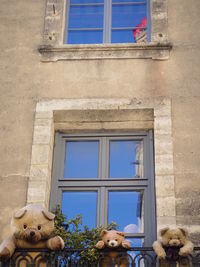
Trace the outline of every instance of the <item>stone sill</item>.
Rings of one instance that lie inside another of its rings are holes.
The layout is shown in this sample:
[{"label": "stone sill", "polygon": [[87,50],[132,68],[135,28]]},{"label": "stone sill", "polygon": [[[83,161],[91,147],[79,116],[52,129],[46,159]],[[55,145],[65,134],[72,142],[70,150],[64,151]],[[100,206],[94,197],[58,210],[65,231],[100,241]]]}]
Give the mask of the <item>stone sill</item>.
[{"label": "stone sill", "polygon": [[38,49],[41,55],[41,62],[54,62],[60,60],[80,60],[103,59],[143,59],[164,60],[168,60],[170,51],[172,48],[172,44],[168,43],[157,43],[159,44],[152,43],[147,44],[105,44],[83,45],[69,45],[55,46],[57,47],[47,45],[41,46]]}]

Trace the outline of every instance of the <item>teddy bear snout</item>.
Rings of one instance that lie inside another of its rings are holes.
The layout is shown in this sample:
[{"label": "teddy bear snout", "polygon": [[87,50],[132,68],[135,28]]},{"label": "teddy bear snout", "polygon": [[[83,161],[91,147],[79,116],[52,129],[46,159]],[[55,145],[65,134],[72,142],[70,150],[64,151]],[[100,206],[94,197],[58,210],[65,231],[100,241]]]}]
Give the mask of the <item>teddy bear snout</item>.
[{"label": "teddy bear snout", "polygon": [[170,246],[179,246],[180,245],[180,241],[175,239],[173,241],[172,239],[169,243]]},{"label": "teddy bear snout", "polygon": [[118,246],[118,242],[114,240],[111,240],[109,243],[110,246],[113,247],[117,247]]},{"label": "teddy bear snout", "polygon": [[31,237],[34,237],[35,236],[35,232],[33,231],[31,231],[30,234]]}]

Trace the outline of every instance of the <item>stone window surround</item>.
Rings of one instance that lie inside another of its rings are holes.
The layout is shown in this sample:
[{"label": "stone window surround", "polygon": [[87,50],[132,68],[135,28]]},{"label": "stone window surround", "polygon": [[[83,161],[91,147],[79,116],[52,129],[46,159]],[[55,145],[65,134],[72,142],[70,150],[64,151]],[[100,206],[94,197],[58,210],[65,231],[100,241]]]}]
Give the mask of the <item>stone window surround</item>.
[{"label": "stone window surround", "polygon": [[39,47],[39,51],[41,54],[41,61],[48,62],[61,60],[100,59],[116,59],[139,58],[145,59],[146,58],[152,59],[165,60],[169,58],[169,53],[172,47],[172,46],[168,41],[168,33],[167,26],[168,28],[167,15],[167,0],[151,0],[151,42],[146,44],[105,44],[83,45],[71,45],[63,44],[63,37],[64,33],[66,0],[46,0],[46,9],[43,39],[43,44]]},{"label": "stone window surround", "polygon": [[[38,102],[36,106],[32,150],[30,172],[27,196],[27,204],[34,203],[39,203],[48,208],[49,204],[51,180],[51,173],[53,152],[54,140],[54,134],[57,129],[63,131],[65,126],[55,123],[54,113],[58,111],[66,111],[97,110],[135,110],[152,109],[154,118],[153,124],[154,132],[155,173],[156,208],[157,210],[157,225],[159,230],[164,225],[176,225],[175,195],[174,180],[173,155],[172,138],[171,104],[171,100],[168,98],[158,97],[160,98],[148,99],[79,99],[67,99]],[[95,130],[95,126],[90,130]],[[121,122],[123,128],[123,122]]]}]

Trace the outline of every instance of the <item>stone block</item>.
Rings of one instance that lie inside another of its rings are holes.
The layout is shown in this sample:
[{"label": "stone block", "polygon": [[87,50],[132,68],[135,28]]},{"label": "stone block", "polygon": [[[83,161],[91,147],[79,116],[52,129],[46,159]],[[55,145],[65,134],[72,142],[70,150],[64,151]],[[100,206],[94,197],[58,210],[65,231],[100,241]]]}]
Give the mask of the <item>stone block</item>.
[{"label": "stone block", "polygon": [[174,227],[176,226],[176,217],[174,216],[157,216],[157,230],[159,234],[159,230],[167,226]]},{"label": "stone block", "polygon": [[157,134],[157,132],[155,132],[154,135],[154,143],[155,151],[156,155],[171,154],[173,151],[172,143],[172,139],[170,135],[171,134]]},{"label": "stone block", "polygon": [[[38,110],[35,114],[35,119],[52,119],[53,117],[53,111],[41,111],[39,112]],[[37,111],[37,106],[36,105],[36,109]]]},{"label": "stone block", "polygon": [[175,205],[175,197],[171,196],[173,197],[158,197],[156,198],[157,210],[157,216],[160,217],[162,216],[167,217],[171,217],[176,216]]},{"label": "stone block", "polygon": [[37,145],[41,144],[45,145],[49,145],[51,144],[51,140],[52,136],[51,133],[51,129],[50,127],[36,126],[34,127],[33,144]]},{"label": "stone block", "polygon": [[159,175],[173,175],[174,171],[173,166],[173,155],[171,154],[167,154],[159,155],[155,154],[155,172],[156,176]]},{"label": "stone block", "polygon": [[174,183],[174,176],[170,175],[172,176],[156,176],[155,182],[156,186],[156,196],[159,197],[174,197],[175,192]]},{"label": "stone block", "polygon": [[33,145],[32,148],[32,153],[31,164],[34,165],[43,164],[47,165],[51,165],[52,151],[51,147],[48,145]]},{"label": "stone block", "polygon": [[48,179],[49,175],[50,172],[49,167],[48,165],[44,166],[45,165],[32,165],[30,171],[30,179],[28,180],[33,181],[31,180],[36,181],[46,181]]},{"label": "stone block", "polygon": [[154,123],[155,133],[158,134],[171,134],[171,128],[172,126],[171,117],[167,116],[164,116],[160,117],[156,117]]}]

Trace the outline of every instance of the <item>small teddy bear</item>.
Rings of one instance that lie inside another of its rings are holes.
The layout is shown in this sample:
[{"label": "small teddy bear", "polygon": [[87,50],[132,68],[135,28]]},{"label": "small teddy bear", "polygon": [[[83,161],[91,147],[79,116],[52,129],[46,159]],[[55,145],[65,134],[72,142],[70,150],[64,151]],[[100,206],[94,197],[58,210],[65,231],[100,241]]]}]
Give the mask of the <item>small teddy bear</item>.
[{"label": "small teddy bear", "polygon": [[[187,257],[188,255],[192,253],[193,249],[194,246],[192,242],[187,239],[188,233],[186,229],[185,228],[181,228],[171,229],[168,227],[166,227],[160,230],[160,232],[161,240],[158,240],[153,243],[153,248],[157,255],[160,260],[165,260],[165,259],[169,262],[175,262],[179,260],[179,256],[183,257]],[[180,266],[183,266],[184,262],[183,264]]]},{"label": "small teddy bear", "polygon": [[125,234],[122,232],[117,231],[113,230],[108,231],[106,230],[102,230],[101,235],[102,240],[98,241],[98,243],[94,246],[98,249],[108,248],[109,249],[108,254],[107,253],[100,261],[100,265],[101,267],[110,266],[117,266],[124,267],[128,266],[128,256],[126,252],[121,252],[117,251],[118,248],[122,248],[129,249],[130,247],[130,243],[126,240],[125,239]]},{"label": "small teddy bear", "polygon": [[52,250],[64,249],[64,242],[60,236],[56,236],[52,237],[52,234],[54,230],[54,220],[55,216],[53,213],[49,212],[39,205],[35,205],[31,204],[21,209],[14,213],[11,222],[11,227],[12,235],[7,238],[0,246],[0,261],[5,261],[9,259],[13,254],[16,248],[48,248]]}]

